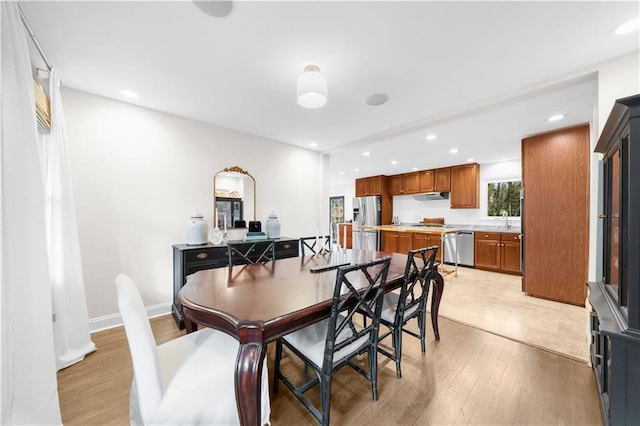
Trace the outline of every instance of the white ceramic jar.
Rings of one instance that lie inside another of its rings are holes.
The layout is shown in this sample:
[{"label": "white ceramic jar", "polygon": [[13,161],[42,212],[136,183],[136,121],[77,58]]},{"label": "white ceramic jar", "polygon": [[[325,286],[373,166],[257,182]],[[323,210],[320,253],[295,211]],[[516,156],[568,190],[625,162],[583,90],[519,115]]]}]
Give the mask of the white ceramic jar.
[{"label": "white ceramic jar", "polygon": [[280,238],[280,232],[281,228],[280,224],[278,220],[278,216],[273,211],[268,217],[265,225],[266,229],[267,237],[270,238]]},{"label": "white ceramic jar", "polygon": [[208,225],[201,213],[200,214],[197,210],[190,218],[187,225],[187,245],[201,245],[207,243],[208,235]]}]

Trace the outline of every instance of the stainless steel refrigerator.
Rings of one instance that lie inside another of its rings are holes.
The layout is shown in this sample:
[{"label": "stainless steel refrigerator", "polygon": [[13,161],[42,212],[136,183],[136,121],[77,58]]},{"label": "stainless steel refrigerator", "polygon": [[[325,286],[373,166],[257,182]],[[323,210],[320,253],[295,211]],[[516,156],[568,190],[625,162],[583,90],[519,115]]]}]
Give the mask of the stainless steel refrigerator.
[{"label": "stainless steel refrigerator", "polygon": [[353,199],[353,209],[352,246],[354,249],[375,250],[380,250],[380,232],[377,230],[371,230],[361,229],[361,227],[372,226],[377,226],[381,225],[381,196],[370,196],[368,197],[357,197]]}]

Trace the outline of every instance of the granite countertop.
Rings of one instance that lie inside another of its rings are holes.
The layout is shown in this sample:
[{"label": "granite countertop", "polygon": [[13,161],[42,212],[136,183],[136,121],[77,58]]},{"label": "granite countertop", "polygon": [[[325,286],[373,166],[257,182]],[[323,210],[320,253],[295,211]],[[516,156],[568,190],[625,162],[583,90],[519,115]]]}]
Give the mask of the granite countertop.
[{"label": "granite countertop", "polygon": [[513,233],[520,234],[521,230],[520,226],[512,226],[507,229],[505,226],[479,225],[447,224],[440,227],[428,226],[406,223],[408,224],[374,226],[361,227],[359,228],[364,230],[371,229],[385,231],[410,232],[417,233],[440,233],[438,234],[454,233],[462,231],[485,232],[490,232]]}]

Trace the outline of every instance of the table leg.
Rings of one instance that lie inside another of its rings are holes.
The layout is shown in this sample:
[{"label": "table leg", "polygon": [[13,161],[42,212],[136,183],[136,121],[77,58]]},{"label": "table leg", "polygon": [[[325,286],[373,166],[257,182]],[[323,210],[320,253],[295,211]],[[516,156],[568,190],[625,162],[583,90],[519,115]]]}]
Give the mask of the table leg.
[{"label": "table leg", "polygon": [[240,344],[236,365],[235,385],[237,406],[241,425],[246,426],[256,426],[260,425],[261,415],[261,383],[263,362],[266,352],[265,348],[261,343],[249,342]]},{"label": "table leg", "polygon": [[439,272],[435,272],[433,276],[433,291],[431,303],[431,317],[434,333],[436,340],[440,340],[438,324],[438,312],[440,303],[444,289],[444,280],[442,276]]}]

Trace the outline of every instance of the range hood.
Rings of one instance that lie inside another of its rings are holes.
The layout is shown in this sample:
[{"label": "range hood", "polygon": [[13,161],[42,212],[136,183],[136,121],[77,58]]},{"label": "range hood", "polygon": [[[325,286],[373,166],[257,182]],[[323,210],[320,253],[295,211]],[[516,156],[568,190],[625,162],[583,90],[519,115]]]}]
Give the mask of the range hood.
[{"label": "range hood", "polygon": [[413,195],[414,200],[422,201],[437,200],[442,200],[449,199],[449,193],[447,192],[428,192],[430,193],[425,193]]}]

